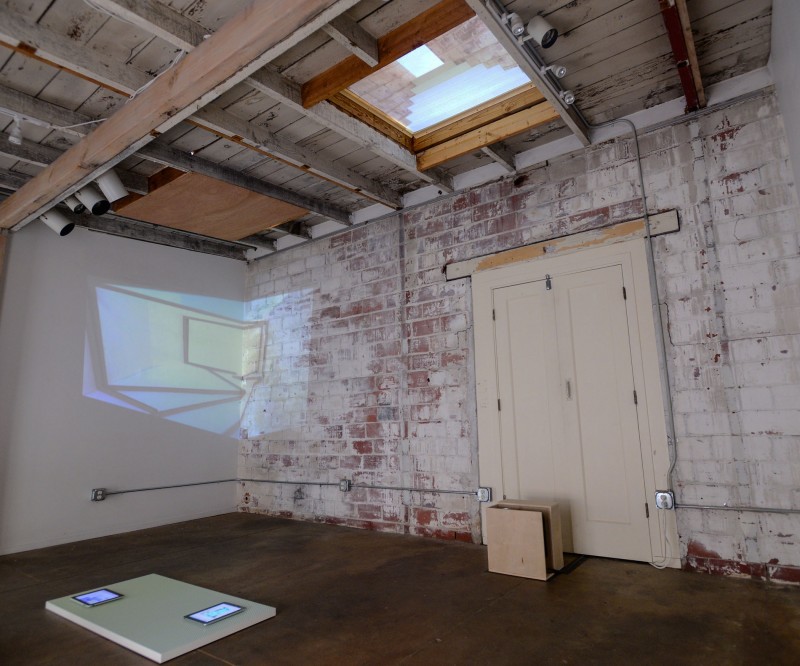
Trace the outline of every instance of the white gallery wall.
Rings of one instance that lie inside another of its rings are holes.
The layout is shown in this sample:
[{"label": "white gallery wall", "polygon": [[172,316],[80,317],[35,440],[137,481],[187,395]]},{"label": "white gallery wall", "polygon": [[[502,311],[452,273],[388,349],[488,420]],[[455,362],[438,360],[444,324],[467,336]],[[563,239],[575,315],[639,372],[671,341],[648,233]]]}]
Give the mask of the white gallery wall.
[{"label": "white gallery wall", "polygon": [[0,553],[8,553],[232,511],[237,503],[235,482],[112,496],[101,502],[90,502],[91,488],[125,489],[235,478],[241,363],[241,316],[244,281],[244,263],[90,232],[80,228],[63,238],[36,222],[9,237],[0,307]]},{"label": "white gallery wall", "polygon": [[797,170],[800,163],[800,68],[798,68],[798,53],[797,40],[800,27],[800,3],[795,0],[773,0],[772,40],[769,67],[774,81],[781,111],[785,125],[791,160]]}]

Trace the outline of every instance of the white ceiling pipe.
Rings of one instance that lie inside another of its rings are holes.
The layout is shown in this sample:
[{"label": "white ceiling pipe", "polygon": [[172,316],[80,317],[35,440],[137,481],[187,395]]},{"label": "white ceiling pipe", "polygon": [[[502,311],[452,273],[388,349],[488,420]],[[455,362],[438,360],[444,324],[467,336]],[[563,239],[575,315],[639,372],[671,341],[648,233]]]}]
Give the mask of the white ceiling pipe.
[{"label": "white ceiling pipe", "polygon": [[88,185],[75,192],[75,195],[79,201],[85,205],[94,215],[101,215],[107,212],[110,208],[110,203],[98,192],[96,188],[91,185]]},{"label": "white ceiling pipe", "polygon": [[128,196],[128,192],[118,176],[113,169],[110,169],[98,177],[95,181],[109,202],[113,202]]}]

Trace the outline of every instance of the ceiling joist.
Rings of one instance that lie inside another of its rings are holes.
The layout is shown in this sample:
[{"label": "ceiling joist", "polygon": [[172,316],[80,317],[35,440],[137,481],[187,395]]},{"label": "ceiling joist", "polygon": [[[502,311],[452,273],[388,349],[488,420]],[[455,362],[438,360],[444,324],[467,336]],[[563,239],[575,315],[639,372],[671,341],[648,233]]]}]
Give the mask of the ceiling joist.
[{"label": "ceiling joist", "polygon": [[351,19],[346,15],[341,15],[322,28],[324,32],[369,66],[374,67],[379,63],[379,48],[377,39],[368,32],[355,21]]},{"label": "ceiling joist", "polygon": [[301,89],[303,105],[306,109],[327,99],[376,71],[390,64],[419,47],[449,31],[474,16],[474,12],[461,0],[443,0],[436,5],[378,39],[379,61],[377,65],[370,66],[357,56],[351,56],[303,84]]},{"label": "ceiling joist", "polygon": [[552,121],[558,119],[559,115],[548,102],[543,102],[530,108],[510,115],[459,136],[455,138],[418,153],[418,164],[421,169],[433,167],[454,158],[482,148]]},{"label": "ceiling joist", "polygon": [[[297,205],[322,215],[333,214],[337,220],[346,223],[349,217],[347,212],[324,202],[297,193],[226,168],[212,169],[214,163],[169,147],[158,138],[150,144],[150,150],[144,149],[136,152],[135,156],[186,171],[195,171],[209,176],[213,170],[218,179],[261,194],[267,194],[273,198]],[[87,116],[7,88],[0,85],[0,110],[34,119],[58,131],[82,137],[90,132],[90,126],[82,124],[92,119]],[[30,163],[44,166],[54,162],[63,152],[44,145],[24,141],[22,146],[13,146],[5,138],[0,141],[0,152]],[[118,169],[117,171],[126,187],[131,191],[146,194],[148,190],[145,177]],[[163,145],[166,150],[153,150]],[[173,161],[169,161],[169,156],[173,156]]]},{"label": "ceiling joist", "polygon": [[[400,206],[400,196],[379,182],[337,165],[309,151],[302,149],[264,129],[234,116],[212,103],[203,108],[204,117],[196,115],[189,118],[202,128],[209,115],[213,117],[213,132],[279,161],[317,176],[369,199],[396,208]],[[12,25],[8,32],[20,30],[19,35],[36,49],[43,44],[47,45],[39,59],[47,60],[113,91],[129,96],[154,80],[145,74],[128,66],[111,64],[90,49],[77,49],[67,40],[37,25],[21,20],[6,8],[0,8],[0,25]],[[158,3],[151,1],[143,5],[143,11],[152,16],[156,12],[163,17],[163,23],[170,26],[180,25],[180,32],[185,38],[190,31],[186,21],[177,21],[173,15],[155,8]],[[126,2],[126,8],[120,8],[121,17],[128,21],[133,14],[132,3]],[[106,10],[117,6],[117,0],[95,0]],[[204,32],[198,25],[187,21],[198,28],[193,35],[202,42]],[[71,59],[71,64],[67,67],[64,63]],[[257,141],[251,138],[255,136],[259,137]]]},{"label": "ceiling joist", "polygon": [[[418,170],[414,154],[406,147],[382,134],[361,120],[338,109],[330,103],[322,102],[308,109],[304,108],[300,86],[266,66],[246,78],[244,82],[274,100],[302,114],[322,126],[366,148],[423,181],[434,184],[447,191],[453,191],[452,180],[448,174],[436,169],[425,172]],[[193,20],[154,0],[93,0],[93,4],[101,7],[104,11],[163,39],[169,43],[187,52],[204,41],[207,31]],[[365,193],[376,194],[376,192],[364,189]]]}]

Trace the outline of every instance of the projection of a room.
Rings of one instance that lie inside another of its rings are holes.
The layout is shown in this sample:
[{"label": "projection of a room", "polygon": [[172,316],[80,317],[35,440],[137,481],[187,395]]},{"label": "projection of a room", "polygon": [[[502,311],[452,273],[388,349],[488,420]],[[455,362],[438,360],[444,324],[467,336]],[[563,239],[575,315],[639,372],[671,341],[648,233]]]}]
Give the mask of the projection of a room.
[{"label": "projection of a room", "polygon": [[235,436],[238,432],[241,402],[246,393],[246,382],[258,380],[263,366],[262,353],[248,353],[246,363],[243,348],[263,350],[267,324],[263,321],[244,322],[242,302],[204,296],[109,284],[94,284],[91,290],[85,352],[83,394],[88,397],[211,432]]},{"label": "projection of a room", "polygon": [[251,437],[290,429],[305,421],[308,397],[307,388],[310,361],[308,324],[318,292],[308,289],[260,298],[247,303],[204,296],[121,285],[95,280],[90,285],[89,312],[85,348],[83,393],[86,397],[203,430],[236,437],[241,426]]}]

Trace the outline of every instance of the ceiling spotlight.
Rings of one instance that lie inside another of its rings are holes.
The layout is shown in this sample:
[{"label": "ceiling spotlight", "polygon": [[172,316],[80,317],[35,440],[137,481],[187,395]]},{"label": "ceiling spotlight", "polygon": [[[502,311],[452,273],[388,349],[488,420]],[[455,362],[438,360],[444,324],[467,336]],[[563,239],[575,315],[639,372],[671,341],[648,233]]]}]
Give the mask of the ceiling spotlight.
[{"label": "ceiling spotlight", "polygon": [[575,101],[575,97],[574,93],[570,90],[564,90],[559,93],[561,98],[566,105],[572,105]]},{"label": "ceiling spotlight", "polygon": [[23,141],[23,136],[21,126],[21,118],[18,116],[14,116],[13,125],[11,131],[9,132],[8,139],[9,143],[17,146],[22,145]]},{"label": "ceiling spotlight", "polygon": [[558,31],[550,23],[540,16],[536,16],[527,24],[527,30],[531,38],[538,43],[545,49],[549,48],[554,45],[558,37]]},{"label": "ceiling spotlight", "polygon": [[110,209],[110,202],[102,196],[92,185],[88,185],[75,192],[76,197],[93,215],[101,215],[105,213]]},{"label": "ceiling spotlight", "polygon": [[550,65],[543,68],[545,72],[549,72],[559,79],[563,78],[567,73],[567,69],[564,65]]},{"label": "ceiling spotlight", "polygon": [[72,212],[79,214],[85,212],[86,208],[84,204],[79,201],[75,196],[70,196],[64,199],[64,203],[69,207]]},{"label": "ceiling spotlight", "polygon": [[509,25],[510,30],[515,37],[521,36],[525,31],[525,25],[520,17],[517,13],[512,13],[507,15],[506,19]]},{"label": "ceiling spotlight", "polygon": [[110,169],[96,179],[96,183],[109,202],[113,202],[128,196],[128,192],[121,181],[119,177],[113,169]]},{"label": "ceiling spotlight", "polygon": [[66,236],[74,229],[75,224],[57,210],[53,209],[41,214],[39,219],[43,222],[50,228],[61,236]]}]

